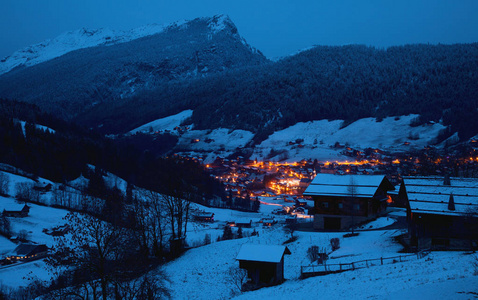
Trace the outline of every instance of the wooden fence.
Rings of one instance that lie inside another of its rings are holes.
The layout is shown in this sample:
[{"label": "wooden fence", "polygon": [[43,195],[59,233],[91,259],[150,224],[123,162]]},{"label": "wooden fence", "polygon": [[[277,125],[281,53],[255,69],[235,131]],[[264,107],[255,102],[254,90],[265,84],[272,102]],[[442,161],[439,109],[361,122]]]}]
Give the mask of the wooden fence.
[{"label": "wooden fence", "polygon": [[380,265],[397,263],[400,262],[404,262],[422,258],[426,256],[429,252],[428,250],[423,250],[415,254],[402,255],[398,256],[390,257],[383,257],[375,259],[370,259],[352,262],[350,263],[330,264],[316,265],[301,266],[301,278],[305,278],[343,272],[346,271],[352,271],[358,269],[366,268]]}]

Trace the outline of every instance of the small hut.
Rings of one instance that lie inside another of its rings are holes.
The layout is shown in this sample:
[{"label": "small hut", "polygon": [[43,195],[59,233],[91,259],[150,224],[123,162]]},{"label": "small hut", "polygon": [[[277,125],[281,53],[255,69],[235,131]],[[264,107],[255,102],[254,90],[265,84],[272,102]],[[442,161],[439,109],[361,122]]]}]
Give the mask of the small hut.
[{"label": "small hut", "polygon": [[236,259],[239,261],[240,268],[247,270],[249,282],[253,287],[269,286],[279,284],[284,281],[284,255],[292,254],[286,246],[270,245],[243,244]]}]

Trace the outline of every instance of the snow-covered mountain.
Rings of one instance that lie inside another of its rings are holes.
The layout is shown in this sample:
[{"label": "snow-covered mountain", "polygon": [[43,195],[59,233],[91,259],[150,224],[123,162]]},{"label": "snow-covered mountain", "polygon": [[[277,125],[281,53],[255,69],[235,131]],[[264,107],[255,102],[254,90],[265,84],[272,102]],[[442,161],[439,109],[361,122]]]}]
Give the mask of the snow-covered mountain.
[{"label": "snow-covered mountain", "polygon": [[[0,60],[0,75],[8,72],[17,67],[29,67],[61,56],[67,53],[80,49],[105,45],[113,45],[127,42],[166,31],[173,28],[187,27],[187,21],[184,20],[165,25],[152,24],[125,31],[117,30],[112,30],[108,28],[93,29],[83,28],[77,30],[66,32],[52,39],[48,39],[42,42],[18,50],[11,55]],[[230,27],[232,22],[227,15],[219,15],[209,19],[208,25],[212,33],[217,33]],[[252,49],[243,39],[241,39],[246,45]]]},{"label": "snow-covered mountain", "polygon": [[125,32],[104,29],[98,30],[80,30],[64,34],[57,38],[19,51],[2,62],[0,66],[0,96],[37,104],[43,109],[69,118],[98,104],[134,96],[141,91],[147,91],[166,83],[198,78],[241,67],[261,64],[268,61],[260,52],[249,46],[239,34],[235,25],[225,14],[212,17],[183,21],[164,26],[152,25]]}]

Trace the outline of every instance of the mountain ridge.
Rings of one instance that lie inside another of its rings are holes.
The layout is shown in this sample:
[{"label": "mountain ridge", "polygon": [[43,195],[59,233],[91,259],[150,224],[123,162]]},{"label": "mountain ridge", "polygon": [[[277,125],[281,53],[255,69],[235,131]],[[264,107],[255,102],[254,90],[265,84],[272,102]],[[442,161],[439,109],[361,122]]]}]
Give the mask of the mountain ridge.
[{"label": "mountain ridge", "polygon": [[208,76],[229,69],[268,62],[263,55],[248,44],[239,34],[233,22],[225,14],[207,18],[199,18],[183,23],[177,23],[158,33],[109,46],[102,45],[74,50],[53,59],[30,66],[17,68],[0,76],[0,96],[37,104],[43,109],[68,118],[100,103],[113,101],[134,95],[139,91],[152,88],[165,82],[186,80],[191,78]]},{"label": "mountain ridge", "polygon": [[[197,18],[193,20],[183,20],[165,24],[158,24],[154,23],[127,30],[114,30],[107,28],[102,28],[94,29],[85,27],[71,31],[64,32],[56,37],[42,41],[17,50],[10,55],[6,56],[0,60],[0,75],[4,74],[16,68],[29,67],[56,58],[73,51],[86,48],[100,46],[109,46],[127,42],[156,34],[167,31],[173,28],[180,27],[187,24],[188,22],[200,19],[207,20],[209,28],[215,33],[228,29],[237,33],[237,29],[234,24],[227,15],[222,14],[211,17],[207,17]],[[248,45],[252,49],[256,50]]]}]

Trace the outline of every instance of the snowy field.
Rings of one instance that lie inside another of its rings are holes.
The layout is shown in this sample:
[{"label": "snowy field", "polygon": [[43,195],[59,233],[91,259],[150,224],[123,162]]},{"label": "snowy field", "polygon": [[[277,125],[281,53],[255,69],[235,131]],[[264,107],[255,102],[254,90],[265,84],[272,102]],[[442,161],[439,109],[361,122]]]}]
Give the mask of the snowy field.
[{"label": "snowy field", "polygon": [[[239,267],[235,259],[243,243],[279,245],[288,238],[280,227],[259,229],[260,236],[220,242],[190,250],[177,260],[169,263],[164,268],[171,281],[170,286],[174,299],[227,299],[236,296],[240,299],[394,299],[414,299],[413,295],[420,295],[421,299],[472,299],[470,292],[478,292],[478,276],[473,276],[472,256],[459,252],[434,252],[419,260],[415,259],[407,262],[391,264],[324,276],[300,280],[300,266],[309,264],[306,254],[308,248],[313,245],[330,248],[330,239],[337,236],[340,240],[341,248],[331,254],[330,263],[343,263],[368,259],[398,256],[401,248],[392,238],[401,232],[392,230],[361,232],[359,236],[350,238],[343,238],[341,233],[295,232],[299,239],[287,246],[293,254],[285,256],[285,274],[286,282],[279,286],[262,289],[240,295],[229,277],[228,272],[231,267]],[[436,298],[437,294],[443,296]]]},{"label": "snowy field", "polygon": [[[12,233],[17,234],[23,230],[27,232],[27,239],[39,244],[45,244],[50,247],[54,245],[54,238],[41,231],[45,228],[51,228],[56,226],[65,224],[63,218],[69,212],[65,210],[32,204],[28,204],[30,207],[30,212],[28,216],[24,218],[10,218]],[[31,282],[30,278],[37,278],[41,280],[49,280],[51,276],[46,269],[43,260],[36,261],[18,264],[4,267],[0,267],[0,283],[6,286],[13,287],[27,286]],[[0,257],[13,251],[18,245],[3,237],[0,237]],[[16,201],[12,198],[0,197],[0,208],[3,204],[14,205]]]}]

